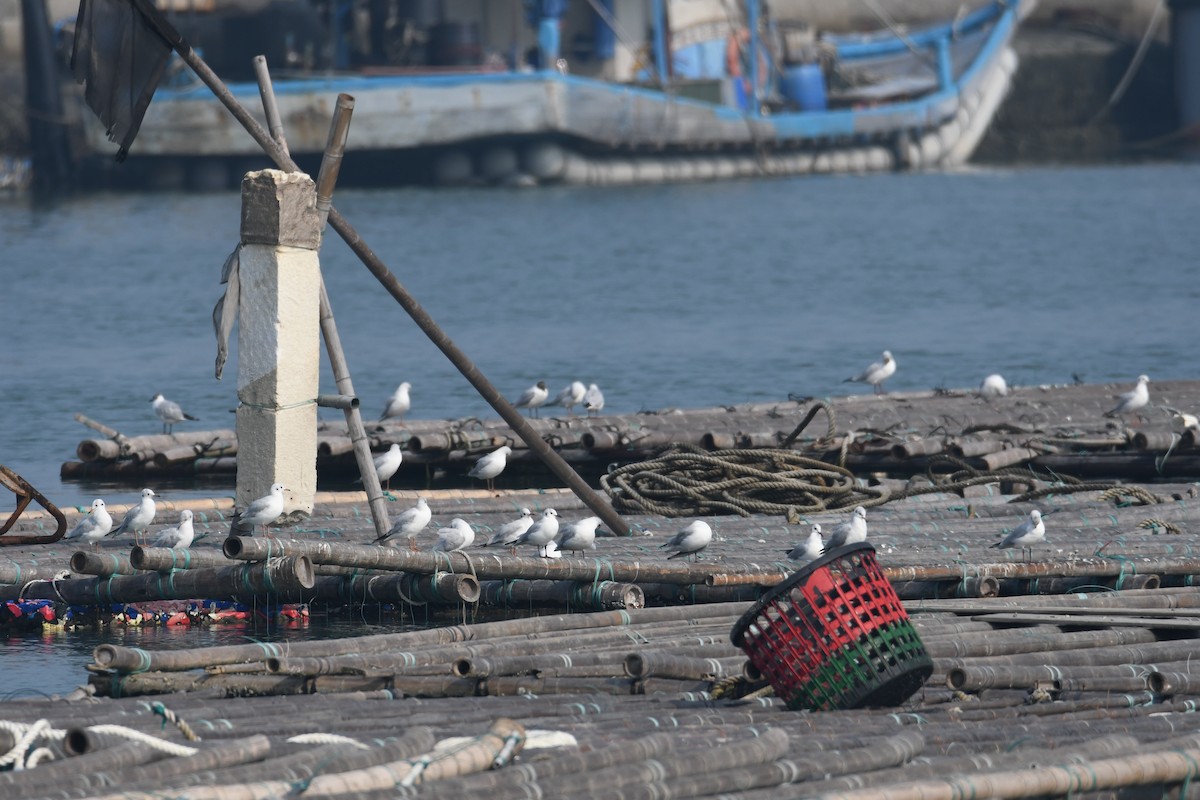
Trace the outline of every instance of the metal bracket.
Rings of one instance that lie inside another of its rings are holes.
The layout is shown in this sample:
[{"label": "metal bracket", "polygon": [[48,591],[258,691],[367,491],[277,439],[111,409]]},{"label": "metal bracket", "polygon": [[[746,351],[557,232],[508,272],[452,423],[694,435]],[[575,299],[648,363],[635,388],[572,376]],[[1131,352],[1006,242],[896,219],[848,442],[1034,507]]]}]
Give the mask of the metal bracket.
[{"label": "metal bracket", "polygon": [[[53,543],[61,539],[66,532],[67,522],[63,512],[36,490],[23,478],[6,466],[0,464],[0,484],[12,491],[17,496],[17,506],[0,527],[0,546],[6,546]],[[54,534],[47,536],[5,536],[32,500],[35,500],[57,520],[57,527]]]}]

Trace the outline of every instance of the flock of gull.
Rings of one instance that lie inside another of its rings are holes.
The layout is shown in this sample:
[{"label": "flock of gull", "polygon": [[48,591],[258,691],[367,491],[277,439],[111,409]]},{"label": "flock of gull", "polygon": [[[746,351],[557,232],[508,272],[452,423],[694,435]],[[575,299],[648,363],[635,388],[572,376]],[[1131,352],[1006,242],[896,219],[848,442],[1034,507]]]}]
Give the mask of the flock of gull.
[{"label": "flock of gull", "polygon": [[[593,515],[573,522],[563,522],[551,507],[537,517],[525,507],[517,518],[501,526],[482,546],[507,546],[514,555],[521,546],[534,546],[541,558],[561,558],[564,552],[581,552],[594,549],[601,520]],[[64,538],[95,547],[101,541],[128,532],[140,543],[142,534],[148,534],[156,514],[155,491],[145,487],[137,504],[131,506],[117,525],[100,497],[94,500],[90,511]],[[866,508],[859,506],[833,529],[825,541],[820,523],[813,523],[808,538],[786,552],[787,559],[805,564],[838,547],[867,541]],[[562,406],[570,413],[580,405],[591,415],[604,409],[604,397],[597,385],[573,381],[551,401],[545,381],[537,381],[512,404],[535,415],[545,405]],[[264,530],[284,512],[286,487],[276,482],[268,493],[233,515],[232,531],[248,530],[251,536],[259,525]],[[410,549],[417,549],[416,538],[432,522],[432,512],[425,497],[399,515],[387,533],[374,541],[387,547],[405,541]],[[690,556],[696,559],[714,538],[710,524],[696,519],[660,546],[670,558]],[[1033,509],[1028,518],[991,547],[1028,550],[1045,539],[1045,527],[1040,510]],[[454,518],[448,527],[439,528],[432,550],[442,552],[461,551],[475,544],[476,532],[464,519]],[[176,525],[160,529],[149,546],[187,548],[194,542],[193,511],[184,509]],[[513,449],[504,445],[478,459],[467,475],[493,488],[495,479],[503,472]],[[1132,389],[1114,397],[1116,404],[1103,416],[1116,417],[1138,412],[1149,404],[1149,377],[1141,375]],[[886,349],[880,360],[846,381],[870,384],[876,394],[884,392],[883,383],[896,372],[896,360]],[[168,434],[176,423],[198,420],[160,393],[151,398],[152,409]],[[400,444],[395,443],[373,460],[380,486],[388,486],[404,460]],[[380,419],[401,418],[411,409],[410,382],[402,382],[388,400]],[[1009,388],[1002,375],[990,374],[980,384],[978,394],[987,400],[1008,395]],[[1185,423],[1200,428],[1196,418],[1168,408]]]}]

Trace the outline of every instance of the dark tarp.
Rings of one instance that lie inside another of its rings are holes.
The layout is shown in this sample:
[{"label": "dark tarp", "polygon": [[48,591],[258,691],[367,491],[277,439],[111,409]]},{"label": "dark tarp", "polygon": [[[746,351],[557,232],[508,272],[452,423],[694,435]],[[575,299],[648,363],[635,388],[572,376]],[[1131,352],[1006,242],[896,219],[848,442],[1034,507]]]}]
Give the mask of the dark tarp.
[{"label": "dark tarp", "polygon": [[172,45],[134,0],[81,0],[76,22],[71,68],[76,80],[85,85],[85,100],[106,127],[109,138],[120,145],[116,160],[124,161],[164,70]]}]

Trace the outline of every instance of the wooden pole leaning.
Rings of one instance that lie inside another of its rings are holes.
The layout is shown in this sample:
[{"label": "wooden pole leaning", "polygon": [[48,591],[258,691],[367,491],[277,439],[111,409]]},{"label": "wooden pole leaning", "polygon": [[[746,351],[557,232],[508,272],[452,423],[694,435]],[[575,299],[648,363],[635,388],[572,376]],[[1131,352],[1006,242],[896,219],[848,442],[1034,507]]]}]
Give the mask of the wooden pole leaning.
[{"label": "wooden pole leaning", "polygon": [[[409,315],[418,326],[554,474],[582,500],[615,535],[630,535],[629,527],[619,514],[602,498],[543,440],[521,415],[496,389],[468,357],[442,330],[359,235],[356,229],[334,208],[329,208],[329,223],[368,269]],[[155,27],[172,48],[278,166],[289,171],[298,171],[298,167],[289,155],[236,99],[220,79],[154,6],[151,0],[134,0],[136,7]]]},{"label": "wooden pole leaning", "polygon": [[[316,184],[319,230],[324,230],[333,191],[338,175],[355,100],[347,94],[339,94]],[[357,404],[349,403],[343,409],[377,536],[382,538],[391,526],[375,469],[369,443]],[[319,325],[339,393],[344,397],[355,397],[353,385],[322,275],[320,282],[319,309]],[[265,57],[260,55],[254,58],[254,65],[265,114],[274,140],[283,153],[289,153]]]}]

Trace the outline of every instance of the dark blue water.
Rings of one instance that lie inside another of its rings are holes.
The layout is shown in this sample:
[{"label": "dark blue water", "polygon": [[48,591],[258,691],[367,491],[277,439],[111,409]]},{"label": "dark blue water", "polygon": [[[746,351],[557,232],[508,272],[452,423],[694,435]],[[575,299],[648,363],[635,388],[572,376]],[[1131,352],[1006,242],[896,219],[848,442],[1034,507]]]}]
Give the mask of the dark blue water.
[{"label": "dark blue water", "polygon": [[[1200,165],[1163,165],[766,180],[647,188],[344,192],[336,204],[399,278],[492,381],[511,398],[540,378],[556,391],[574,378],[602,385],[610,412],[718,405],[870,389],[840,382],[891,349],[899,365],[890,390],[972,386],[996,370],[1018,385],[1086,381],[1195,378],[1200,288],[1196,268]],[[90,432],[72,419],[78,411],[132,436],[161,430],[148,401],[160,390],[202,420],[193,429],[231,427],[236,394],[236,349],[220,383],[213,378],[214,341],[210,321],[222,261],[238,240],[238,195],[98,195],[37,208],[24,198],[0,198],[0,322],[0,459],[61,506],[133,502],[138,487],[60,482],[58,468]],[[413,383],[413,417],[495,416],[335,235],[330,237],[321,259],[345,350],[366,414],[377,414],[400,380]],[[34,689],[65,692],[79,683],[94,640],[67,634],[47,649],[41,636],[10,638],[6,652],[45,666],[23,671]],[[232,484],[172,488],[171,497],[232,494]],[[321,390],[334,389],[326,367]]]}]

